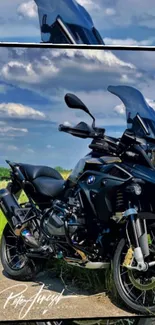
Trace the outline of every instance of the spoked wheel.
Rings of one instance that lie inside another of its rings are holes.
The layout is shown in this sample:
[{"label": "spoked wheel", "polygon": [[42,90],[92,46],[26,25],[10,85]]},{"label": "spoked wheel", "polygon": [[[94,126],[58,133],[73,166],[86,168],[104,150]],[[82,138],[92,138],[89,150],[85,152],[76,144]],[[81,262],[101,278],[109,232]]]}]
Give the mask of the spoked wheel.
[{"label": "spoked wheel", "polygon": [[92,319],[88,320],[77,320],[73,321],[74,324],[81,325],[138,325],[137,322],[137,320],[131,318],[125,319],[121,319],[117,318],[113,319],[109,318],[110,319],[106,319],[90,320]]},{"label": "spoked wheel", "polygon": [[26,255],[26,247],[21,237],[17,237],[13,232],[8,223],[5,227],[2,237],[1,242],[0,248],[1,260],[4,270],[12,279],[21,280],[29,280],[33,278],[35,274],[39,272],[40,268],[38,264],[31,259],[29,259]]},{"label": "spoked wheel", "polygon": [[[125,318],[127,319],[121,318],[113,318],[115,319],[110,318],[106,319],[89,319],[85,320],[81,319],[77,320],[65,320],[61,321],[61,325],[75,325],[73,324],[82,325],[154,325],[155,323],[150,320],[152,319],[148,319],[142,318],[141,319],[135,318]],[[31,323],[28,324],[30,325],[58,325],[59,322],[53,321],[49,321],[47,322],[36,322],[35,324]]]},{"label": "spoked wheel", "polygon": [[146,272],[134,270],[130,270],[123,266],[123,263],[126,255],[129,248],[126,243],[125,239],[122,239],[119,244],[116,250],[113,263],[114,271],[114,280],[117,291],[124,303],[129,307],[136,312],[146,314],[154,315],[155,309],[155,269],[151,266]]}]

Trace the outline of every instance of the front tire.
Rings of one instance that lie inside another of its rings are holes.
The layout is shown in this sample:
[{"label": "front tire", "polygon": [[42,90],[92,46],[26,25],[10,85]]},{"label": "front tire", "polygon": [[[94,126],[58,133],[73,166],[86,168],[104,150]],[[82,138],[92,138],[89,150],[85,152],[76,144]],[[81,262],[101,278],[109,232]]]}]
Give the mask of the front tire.
[{"label": "front tire", "polygon": [[40,270],[41,272],[41,264],[27,257],[25,253],[25,245],[22,239],[22,238],[16,236],[13,232],[8,223],[7,225],[6,223],[1,240],[0,249],[0,253],[2,265],[4,269],[4,270],[9,277],[15,280],[24,281],[28,281],[33,279]]},{"label": "front tire", "polygon": [[[155,298],[154,300],[155,292],[155,280],[150,283],[151,275],[154,279],[155,270],[154,272],[152,267],[151,271],[144,272],[134,271],[130,271],[122,265],[126,253],[129,247],[128,248],[127,244],[124,238],[119,243],[115,252],[113,263],[113,273],[114,283],[118,293],[120,297],[127,307],[128,306],[131,310],[139,314],[142,313],[146,315],[150,315],[155,312]],[[146,284],[144,279],[147,279]],[[153,272],[148,274],[147,272]],[[152,288],[151,286],[152,283]]]}]

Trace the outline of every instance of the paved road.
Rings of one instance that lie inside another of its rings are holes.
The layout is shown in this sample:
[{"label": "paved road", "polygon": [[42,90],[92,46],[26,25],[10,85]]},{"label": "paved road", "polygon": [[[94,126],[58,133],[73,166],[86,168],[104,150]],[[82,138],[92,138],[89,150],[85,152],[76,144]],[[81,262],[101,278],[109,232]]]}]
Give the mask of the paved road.
[{"label": "paved road", "polygon": [[2,266],[0,264],[0,321],[5,320],[17,320],[21,319],[25,320],[36,319],[72,318],[97,317],[132,316],[132,314],[115,306],[105,294],[101,293],[97,295],[89,295],[85,292],[81,292],[76,288],[67,286],[65,290],[65,285],[62,280],[56,278],[52,278],[50,272],[42,273],[37,277],[35,282],[20,282],[9,279],[4,275]]}]

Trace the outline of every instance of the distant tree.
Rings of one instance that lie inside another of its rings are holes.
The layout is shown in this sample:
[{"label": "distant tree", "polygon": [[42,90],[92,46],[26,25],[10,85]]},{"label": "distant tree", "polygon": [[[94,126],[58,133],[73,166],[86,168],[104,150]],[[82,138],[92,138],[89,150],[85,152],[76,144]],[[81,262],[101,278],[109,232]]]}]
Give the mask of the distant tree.
[{"label": "distant tree", "polygon": [[59,173],[70,172],[73,170],[68,170],[63,168],[59,166],[56,166],[55,168]]},{"label": "distant tree", "polygon": [[[2,167],[0,167],[0,181],[2,177],[5,181],[5,177],[6,177],[6,181],[9,177],[10,175],[10,169]],[[60,173],[71,173],[72,170],[68,170],[63,168],[60,166],[56,166],[55,169]]]},{"label": "distant tree", "polygon": [[2,167],[0,167],[0,178],[1,178],[5,179],[6,176],[6,179],[10,176],[10,169]]}]

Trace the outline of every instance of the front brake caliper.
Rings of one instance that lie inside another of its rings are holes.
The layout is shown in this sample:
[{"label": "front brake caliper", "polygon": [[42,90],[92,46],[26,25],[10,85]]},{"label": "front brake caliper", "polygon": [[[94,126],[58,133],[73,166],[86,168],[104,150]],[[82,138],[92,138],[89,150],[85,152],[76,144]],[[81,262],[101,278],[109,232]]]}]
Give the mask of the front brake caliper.
[{"label": "front brake caliper", "polygon": [[131,266],[131,264],[133,257],[134,252],[133,251],[132,247],[130,247],[127,252],[125,256],[125,258],[123,264],[124,267],[128,267],[130,264]]}]

